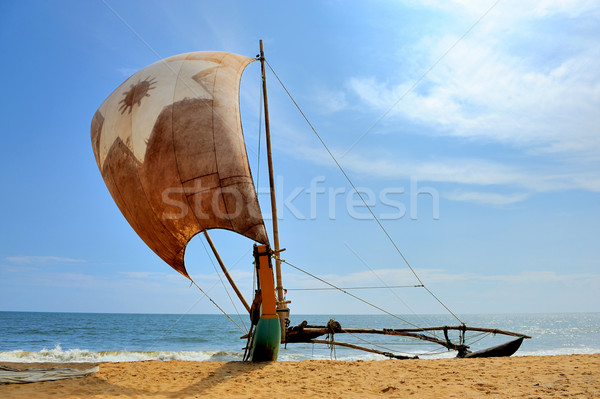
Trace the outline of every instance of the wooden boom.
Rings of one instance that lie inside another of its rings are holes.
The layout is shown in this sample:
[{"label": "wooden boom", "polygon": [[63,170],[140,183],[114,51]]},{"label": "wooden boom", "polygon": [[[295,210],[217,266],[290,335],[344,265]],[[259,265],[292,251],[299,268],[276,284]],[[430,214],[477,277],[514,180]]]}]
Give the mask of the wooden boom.
[{"label": "wooden boom", "polygon": [[333,331],[329,328],[324,326],[312,326],[302,323],[301,325],[288,329],[288,342],[308,342],[323,343],[314,338],[333,332],[338,333],[361,334],[376,334],[409,337],[438,344],[450,350],[455,350],[462,353],[468,349],[468,346],[463,344],[456,344],[447,339],[439,339],[422,333],[426,331],[443,331],[447,332],[448,330],[484,332],[524,338],[532,338],[527,335],[496,329],[462,326],[451,326],[433,327],[402,329],[379,329],[357,328],[339,328]]},{"label": "wooden boom", "polygon": [[334,341],[313,339],[309,342],[314,343],[342,346],[364,351],[381,355],[391,358],[400,359],[404,360],[407,359],[418,359],[418,356],[413,356],[413,357],[401,355],[397,355],[390,352],[386,352],[373,349],[352,344],[342,342]]},{"label": "wooden boom", "polygon": [[441,327],[427,327],[423,328],[401,329],[393,329],[393,331],[404,332],[432,331],[437,331],[450,330],[486,332],[494,334],[498,334],[510,336],[521,337],[529,339],[532,337],[523,334],[497,329],[482,328],[478,327],[460,326],[443,326]]},{"label": "wooden boom", "polygon": [[[459,351],[467,347],[464,345],[458,345],[450,342],[425,335],[411,332],[396,331],[391,329],[383,329],[379,330],[375,329],[353,328],[345,328],[335,333],[365,334],[377,334],[399,336],[404,336],[418,339],[438,344],[451,350],[455,350]],[[328,334],[330,331],[326,328],[304,328],[302,333],[313,335],[311,336]],[[314,338],[312,340],[306,342],[315,342]]]}]

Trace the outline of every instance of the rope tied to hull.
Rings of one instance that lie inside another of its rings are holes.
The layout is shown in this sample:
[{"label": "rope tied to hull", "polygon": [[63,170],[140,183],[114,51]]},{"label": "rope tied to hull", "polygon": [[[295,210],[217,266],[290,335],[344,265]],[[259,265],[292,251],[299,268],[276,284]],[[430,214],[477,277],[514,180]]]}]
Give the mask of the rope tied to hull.
[{"label": "rope tied to hull", "polygon": [[459,344],[455,344],[451,342],[448,333],[449,329],[448,326],[444,326],[443,332],[448,346],[447,347],[448,351],[453,350],[459,351],[457,357],[462,358],[469,352],[469,346],[465,344],[466,340],[466,334],[467,328],[465,324],[462,324],[459,330]]},{"label": "rope tied to hull", "polygon": [[[359,301],[392,317],[416,328],[419,329],[421,328],[415,324],[392,313],[382,308],[359,297],[349,292],[344,289],[339,287],[320,278],[315,275],[292,264],[284,259],[276,258],[285,264],[325,284]],[[423,332],[425,333],[432,334],[424,329],[423,328]]]},{"label": "rope tied to hull", "polygon": [[194,281],[190,278],[191,284],[193,285],[205,295],[205,297],[209,299],[226,317],[234,324],[244,333],[246,333],[246,330],[245,330],[241,327],[217,304],[200,286]]},{"label": "rope tied to hull", "polygon": [[327,324],[326,327],[328,331],[326,338],[326,341],[328,341],[328,347],[330,350],[330,359],[337,359],[335,346],[334,341],[334,337],[335,333],[342,331],[341,324],[333,319],[330,319]]},{"label": "rope tied to hull", "polygon": [[326,326],[330,334],[333,336],[334,333],[342,331],[341,324],[333,319],[330,319],[327,324]]},{"label": "rope tied to hull", "polygon": [[448,345],[448,350],[452,350],[450,349],[453,344],[450,339],[448,333],[448,327],[446,326],[444,326],[444,331],[443,329],[445,339]]},{"label": "rope tied to hull", "polygon": [[[248,330],[237,307],[225,285],[221,276],[217,269],[212,257],[210,256],[207,248],[203,241],[201,241],[204,249],[215,271],[215,273],[218,277],[221,284],[230,301],[233,306],[240,321],[242,325],[246,331]],[[212,247],[212,241],[208,235],[206,229],[204,232],[206,239]]]}]

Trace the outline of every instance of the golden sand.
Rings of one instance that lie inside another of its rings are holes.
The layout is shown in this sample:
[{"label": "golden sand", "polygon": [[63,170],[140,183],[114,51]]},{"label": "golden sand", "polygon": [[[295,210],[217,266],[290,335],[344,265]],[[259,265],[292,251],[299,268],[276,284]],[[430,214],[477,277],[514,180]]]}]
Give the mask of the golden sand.
[{"label": "golden sand", "polygon": [[[273,362],[269,363],[156,361],[113,363],[101,363],[99,372],[82,378],[25,384],[0,385],[0,398],[121,398],[125,397],[150,398],[359,398],[379,397],[400,398],[408,397],[423,398],[600,398],[600,354],[590,355],[497,358],[492,359],[383,360],[379,361],[325,361]],[[4,364],[13,367],[20,368],[43,367],[74,367],[73,364]],[[76,366],[84,368],[91,364]]]}]

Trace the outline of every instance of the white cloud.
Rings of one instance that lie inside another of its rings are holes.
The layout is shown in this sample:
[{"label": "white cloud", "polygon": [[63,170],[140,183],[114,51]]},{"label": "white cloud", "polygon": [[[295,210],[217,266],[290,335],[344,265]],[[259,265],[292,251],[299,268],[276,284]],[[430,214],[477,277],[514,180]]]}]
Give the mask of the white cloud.
[{"label": "white cloud", "polygon": [[[421,181],[486,186],[485,192],[469,186],[444,195],[452,200],[501,205],[524,201],[534,193],[579,189],[600,192],[600,180],[597,171],[600,166],[600,112],[600,43],[581,31],[567,31],[553,23],[550,31],[542,31],[533,23],[552,15],[558,18],[596,18],[585,13],[598,6],[589,1],[541,1],[533,3],[502,1],[464,39],[458,40],[464,31],[448,30],[450,24],[428,34],[408,52],[401,55],[416,61],[398,63],[413,70],[398,70],[382,78],[374,76],[356,76],[347,78],[345,92],[334,89],[322,89],[318,98],[325,112],[363,109],[371,115],[382,116],[393,104],[398,103],[377,127],[393,124],[412,127],[410,134],[450,137],[454,142],[485,144],[487,151],[495,145],[511,156],[505,161],[484,160],[465,156],[428,159],[402,158],[380,151],[375,155],[366,153],[364,145],[338,158],[350,174],[391,179],[414,177]],[[330,158],[320,149],[313,148],[297,135],[291,134],[294,145],[281,146],[292,155],[321,165],[332,165]],[[468,13],[474,22],[495,2],[478,3],[459,1],[449,3],[433,1],[428,3],[453,15]],[[406,97],[402,97],[428,68],[451,47],[447,54]]]},{"label": "white cloud", "polygon": [[413,177],[420,181],[447,182],[482,185],[511,185],[526,186],[531,189],[536,186],[538,190],[547,189],[548,185],[540,182],[529,181],[528,177],[513,168],[485,160],[469,159],[451,159],[432,162],[413,160],[399,161],[381,157],[376,160],[363,155],[350,154],[344,158],[344,166],[357,173],[365,174],[373,176],[392,178],[404,178]]},{"label": "white cloud", "polygon": [[[501,53],[488,43],[472,40],[466,40],[448,54],[441,66],[433,70],[425,79],[429,87],[424,93],[414,89],[388,114],[392,117],[401,117],[434,129],[422,129],[430,134],[448,135],[459,138],[480,139],[528,148],[538,152],[579,154],[598,160],[600,140],[597,130],[600,120],[597,110],[600,106],[600,78],[594,71],[600,70],[600,47],[590,49],[585,53],[565,60],[551,70],[543,70],[527,64],[517,57]],[[411,86],[413,82],[404,82],[394,85],[378,81],[372,77],[355,77],[348,80],[348,88],[366,104],[382,113],[388,110]]]},{"label": "white cloud", "polygon": [[[559,274],[554,271],[523,271],[517,274],[495,275],[490,275],[470,273],[453,273],[441,268],[419,268],[414,270],[426,285],[443,284],[454,282],[480,282],[485,281],[489,282],[531,285],[541,284],[549,282],[560,282],[566,284],[576,282],[600,282],[600,274],[594,273]],[[338,287],[384,286],[381,281],[383,280],[387,286],[410,286],[418,283],[411,271],[406,268],[397,269],[375,269],[352,273],[345,275],[330,274],[318,276]],[[299,288],[308,288],[327,287],[326,285],[302,275],[286,274],[286,280],[290,287]]]},{"label": "white cloud", "polygon": [[507,205],[521,202],[527,199],[531,195],[522,193],[510,194],[502,194],[494,193],[455,191],[453,192],[445,193],[444,197],[449,200],[456,201],[471,202],[480,204],[503,205]]},{"label": "white cloud", "polygon": [[598,9],[598,2],[591,0],[539,0],[537,6],[533,9],[536,16],[546,16],[554,14],[564,14],[570,17],[575,17],[591,10]]},{"label": "white cloud", "polygon": [[[461,0],[449,2],[429,1],[426,5],[448,14],[448,23],[440,25],[436,31],[424,32],[421,40],[402,53],[402,59],[416,60],[410,64],[399,60],[402,70],[385,71],[385,79],[372,76],[355,76],[347,79],[348,98],[353,94],[372,111],[382,115],[395,105],[385,119],[419,124],[422,128],[419,134],[451,136],[457,139],[500,143],[538,154],[556,154],[569,157],[572,162],[600,161],[599,109],[600,105],[600,44],[595,38],[598,33],[589,28],[600,15],[589,11],[599,8],[597,3],[588,1],[488,2],[470,2]],[[469,26],[465,21],[477,21],[491,6],[493,10],[483,18],[467,36],[461,37]],[[578,22],[573,18],[582,18],[581,29],[568,28]],[[418,79],[433,66],[422,81]],[[559,20],[550,22],[549,15]],[[418,82],[416,89],[409,91]],[[564,17],[564,25],[559,22]]]},{"label": "white cloud", "polygon": [[572,17],[576,17],[584,13],[598,8],[597,2],[590,0],[537,0],[524,2],[516,0],[493,1],[495,0],[484,1],[458,0],[423,0],[415,3],[417,4],[439,9],[449,12],[464,14],[474,17],[480,17],[489,10],[492,13],[491,18],[495,16],[506,18],[507,16],[513,18],[518,17],[522,18],[543,17],[559,14],[563,14]]},{"label": "white cloud", "polygon": [[[581,170],[575,167],[569,167],[573,171],[567,171],[564,165],[556,165],[550,169],[533,170],[515,165],[504,164],[484,159],[468,158],[447,158],[434,161],[425,161],[413,158],[399,159],[380,152],[374,155],[364,151],[354,151],[347,154],[341,161],[342,167],[356,175],[389,179],[404,179],[413,178],[423,182],[455,183],[459,184],[485,186],[503,186],[514,187],[527,191],[521,195],[536,192],[547,192],[571,189],[583,189],[591,191],[600,191],[600,180],[593,170]],[[332,160],[322,149],[304,145],[299,140],[293,145],[291,155],[322,165],[333,166]],[[339,153],[333,149],[334,154]]]},{"label": "white cloud", "polygon": [[[345,171],[349,173],[354,181],[356,177],[385,179],[390,181],[407,180],[418,182],[419,188],[425,183],[440,183],[456,185],[457,189],[443,193],[444,198],[449,200],[494,205],[505,205],[525,201],[536,193],[546,193],[577,189],[595,192],[600,192],[600,178],[593,167],[556,162],[552,165],[525,167],[518,164],[502,163],[484,159],[470,158],[440,158],[434,161],[418,159],[410,157],[404,158],[387,154],[381,151],[375,154],[364,151],[351,151],[343,158],[338,155],[342,152],[332,148]],[[291,131],[287,136],[289,145],[278,147],[291,156],[320,165],[331,167],[336,166],[324,150],[309,145],[300,137]],[[473,187],[486,187],[485,193]]]},{"label": "white cloud", "polygon": [[[572,273],[560,274],[553,271],[524,271],[512,274],[486,275],[482,273],[453,273],[441,268],[419,268],[415,270],[425,285],[454,310],[459,310],[466,313],[497,312],[537,312],[568,311],[575,309],[592,310],[597,302],[600,273]],[[422,288],[406,288],[387,289],[353,290],[348,292],[395,313],[438,313],[443,310]],[[364,271],[342,275],[338,274],[318,275],[324,279],[339,287],[408,286],[418,283],[408,268],[398,269],[374,269],[374,273],[370,271]],[[377,311],[370,307],[337,291],[291,291],[289,296],[294,302],[296,311],[312,313],[323,311],[320,301],[327,300],[329,312],[347,312],[350,305],[354,312],[372,313]],[[286,287],[305,288],[326,287],[325,285],[301,275],[286,274]],[[581,303],[586,304],[581,309]]]},{"label": "white cloud", "polygon": [[51,256],[13,256],[4,258],[7,261],[11,263],[21,264],[50,263],[85,263],[85,260],[70,258]]},{"label": "white cloud", "polygon": [[548,282],[559,282],[564,284],[568,284],[574,282],[586,282],[591,283],[600,281],[600,274],[589,273],[571,274],[559,274],[554,271],[541,271],[531,272],[525,271],[516,275],[503,275],[481,276],[474,276],[473,279],[497,282],[528,284],[540,284]]}]

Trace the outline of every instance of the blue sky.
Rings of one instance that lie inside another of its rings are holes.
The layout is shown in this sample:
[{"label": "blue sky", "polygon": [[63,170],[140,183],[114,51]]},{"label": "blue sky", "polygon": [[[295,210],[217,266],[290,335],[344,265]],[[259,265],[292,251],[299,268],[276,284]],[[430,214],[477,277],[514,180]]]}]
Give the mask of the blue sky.
[{"label": "blue sky", "polygon": [[[164,57],[190,51],[217,50],[255,56],[262,38],[268,60],[373,209],[426,286],[456,313],[570,312],[600,310],[600,73],[600,7],[593,1],[412,1],[350,2],[338,1],[272,2],[108,1],[0,2],[0,66],[3,77],[0,152],[2,191],[0,255],[0,310],[101,312],[202,313],[219,312],[188,281],[164,264],[133,232],[110,197],[92,155],[89,129],[92,116],[104,99],[132,73]],[[364,207],[358,206],[347,183],[271,74],[267,76],[281,216],[280,229],[285,259],[340,286],[414,285],[414,277]],[[260,65],[252,63],[244,74],[240,99],[245,138],[263,212],[268,215],[266,160],[256,161],[259,148]],[[360,291],[365,298],[395,313],[444,313],[444,309],[420,288]],[[354,300],[328,291],[289,291],[293,313],[369,313],[373,310]],[[226,310],[234,311],[199,235],[189,243],[185,261],[193,278]],[[248,298],[252,287],[251,242],[226,231],[210,233]],[[292,288],[320,287],[295,270],[283,265],[285,286]]]}]

